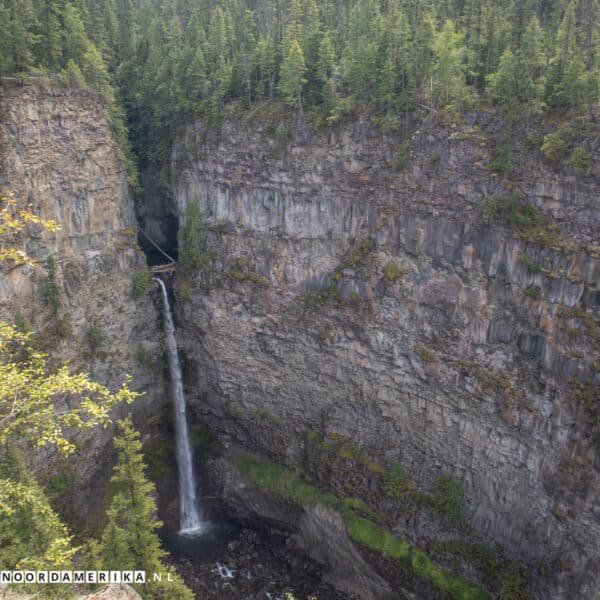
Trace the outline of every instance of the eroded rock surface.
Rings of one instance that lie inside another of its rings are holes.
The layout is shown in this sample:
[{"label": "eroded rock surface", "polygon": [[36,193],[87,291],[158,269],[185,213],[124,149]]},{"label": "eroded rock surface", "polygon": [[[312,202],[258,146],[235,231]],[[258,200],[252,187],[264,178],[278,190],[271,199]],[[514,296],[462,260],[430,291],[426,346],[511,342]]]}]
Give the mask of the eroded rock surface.
[{"label": "eroded rock surface", "polygon": [[[145,265],[145,258],[136,246],[136,223],[125,168],[103,107],[96,98],[84,92],[59,89],[57,85],[39,82],[23,86],[4,82],[0,90],[0,111],[2,115],[0,188],[5,193],[11,193],[20,206],[30,205],[35,214],[60,223],[61,229],[51,234],[32,228],[20,242],[34,261],[34,266],[9,269],[0,264],[0,316],[12,323],[18,310],[37,333],[39,341],[56,364],[69,363],[72,369],[83,370],[113,389],[121,385],[127,374],[134,376],[130,387],[148,392],[135,406],[135,411],[143,416],[143,425],[149,425],[149,417],[155,415],[163,386],[161,370],[155,368],[161,354],[161,335],[151,297],[134,300],[132,296],[132,276]],[[101,474],[112,458],[111,430],[90,432],[80,439],[81,450],[72,461],[51,456],[54,467],[49,469],[45,463],[46,457],[40,457],[39,474],[43,481],[57,473],[68,483],[70,498],[63,504],[71,515],[84,521],[102,507],[107,473]],[[48,277],[46,261],[49,254],[55,259],[57,292],[59,303],[58,314],[53,316],[47,297]]]},{"label": "eroded rock surface", "polygon": [[[304,464],[308,432],[350,440],[386,466],[401,462],[409,478],[427,491],[442,471],[461,481],[465,493],[468,524],[489,543],[503,545],[511,556],[532,564],[554,565],[533,580],[537,598],[593,597],[600,586],[600,455],[594,426],[600,337],[598,309],[600,291],[598,172],[585,177],[556,171],[530,150],[517,151],[516,184],[528,200],[554,222],[560,232],[542,241],[485,221],[481,203],[493,194],[509,194],[489,167],[497,126],[488,115],[472,115],[458,128],[424,124],[408,141],[378,132],[366,122],[337,130],[325,138],[312,134],[277,142],[257,125],[227,123],[217,140],[198,126],[189,128],[173,155],[173,193],[182,223],[187,204],[198,203],[207,226],[210,268],[194,277],[180,273],[179,284],[189,298],[180,307],[181,341],[187,352],[189,399],[199,416],[228,440],[293,467]],[[396,156],[402,143],[409,153],[408,167],[397,169]],[[395,524],[400,532],[417,542],[424,532]]]}]

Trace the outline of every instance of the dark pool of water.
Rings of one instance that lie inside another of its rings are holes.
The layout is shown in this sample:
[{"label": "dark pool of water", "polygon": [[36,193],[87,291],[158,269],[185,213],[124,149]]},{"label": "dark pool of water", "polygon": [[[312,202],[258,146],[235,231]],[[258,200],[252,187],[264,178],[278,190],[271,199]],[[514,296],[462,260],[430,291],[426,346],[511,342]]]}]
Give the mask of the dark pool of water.
[{"label": "dark pool of water", "polygon": [[238,537],[240,530],[239,525],[226,521],[215,521],[208,524],[206,528],[200,534],[181,534],[177,531],[165,532],[162,537],[165,548],[175,559],[187,559],[194,562],[216,561],[221,559],[225,552],[227,544]]}]

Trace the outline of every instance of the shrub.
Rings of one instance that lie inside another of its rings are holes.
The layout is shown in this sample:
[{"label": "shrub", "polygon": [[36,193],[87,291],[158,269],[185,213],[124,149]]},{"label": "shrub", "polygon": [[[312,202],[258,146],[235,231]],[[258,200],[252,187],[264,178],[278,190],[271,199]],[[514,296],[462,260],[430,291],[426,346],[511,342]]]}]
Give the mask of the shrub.
[{"label": "shrub", "polygon": [[135,300],[141,298],[147,294],[149,289],[152,277],[150,271],[146,268],[135,272],[133,276],[132,289],[132,295]]},{"label": "shrub", "polygon": [[57,319],[56,324],[55,330],[57,335],[61,338],[65,338],[71,335],[72,331],[72,326],[70,320],[70,315],[66,314],[61,317],[62,318]]},{"label": "shrub", "polygon": [[17,310],[14,317],[14,326],[17,331],[23,334],[26,334],[32,331],[31,325],[29,322],[20,310]]},{"label": "shrub", "polygon": [[571,164],[574,169],[578,172],[583,173],[588,170],[592,163],[592,158],[591,154],[581,147],[577,147],[574,152],[571,158]]},{"label": "shrub", "polygon": [[435,482],[432,497],[432,504],[434,508],[451,522],[455,524],[462,524],[464,520],[463,513],[464,506],[462,485],[456,480],[445,474],[441,474]]},{"label": "shrub", "polygon": [[402,277],[407,274],[407,271],[394,262],[389,262],[384,266],[383,271],[384,278],[386,282],[391,283],[395,282]]},{"label": "shrub", "polygon": [[86,331],[85,338],[89,348],[92,355],[95,355],[104,342],[104,334],[99,326],[93,324],[88,327]]},{"label": "shrub", "polygon": [[139,345],[137,349],[137,359],[139,364],[147,368],[153,368],[154,362],[151,352],[143,346]]},{"label": "shrub", "polygon": [[394,159],[394,166],[397,171],[402,171],[408,166],[410,159],[410,153],[409,148],[407,143],[403,143],[397,147],[395,152]]},{"label": "shrub", "polygon": [[518,256],[518,261],[526,267],[529,272],[535,274],[541,272],[541,266],[526,254],[523,253]]},{"label": "shrub", "polygon": [[59,497],[73,484],[74,478],[72,474],[68,474],[64,472],[60,472],[51,476],[46,486],[46,494],[52,499]]},{"label": "shrub", "polygon": [[47,279],[44,288],[44,296],[46,301],[50,308],[52,316],[56,319],[58,316],[58,311],[60,307],[60,289],[56,281],[56,265],[54,257],[51,255],[47,257],[46,263]]},{"label": "shrub", "polygon": [[557,133],[553,133],[545,136],[544,141],[541,147],[541,150],[548,159],[554,161],[558,161],[566,155],[568,148],[567,142]]},{"label": "shrub", "polygon": [[543,143],[543,139],[536,131],[528,130],[525,137],[525,146],[530,150],[535,150],[539,148]]},{"label": "shrub", "polygon": [[191,296],[191,283],[186,279],[182,279],[179,283],[179,297],[184,301],[188,301]]},{"label": "shrub", "polygon": [[286,125],[282,122],[276,127],[275,134],[276,138],[281,142],[286,140],[285,139],[289,136],[289,131]]},{"label": "shrub", "polygon": [[529,297],[535,300],[537,300],[541,299],[541,290],[539,286],[535,286],[531,285],[533,286],[528,286],[525,291],[525,294]]},{"label": "shrub", "polygon": [[401,498],[408,494],[416,489],[414,483],[406,479],[402,465],[397,463],[384,475],[383,483],[385,492],[388,496],[395,498]]},{"label": "shrub", "polygon": [[201,249],[204,239],[202,232],[202,220],[199,208],[197,202],[190,202],[185,209],[185,222],[182,233],[182,248],[180,254],[180,260],[186,272],[191,273],[201,268],[204,263],[203,254]]}]

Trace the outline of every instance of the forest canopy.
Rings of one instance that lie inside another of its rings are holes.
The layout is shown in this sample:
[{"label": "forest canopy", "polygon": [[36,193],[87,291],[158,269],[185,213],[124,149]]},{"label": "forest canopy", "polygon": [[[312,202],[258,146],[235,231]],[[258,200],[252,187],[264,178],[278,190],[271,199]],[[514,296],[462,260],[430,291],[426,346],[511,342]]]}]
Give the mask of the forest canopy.
[{"label": "forest canopy", "polygon": [[174,131],[185,122],[201,115],[217,125],[228,102],[243,112],[269,100],[280,100],[295,111],[311,111],[325,126],[365,108],[375,114],[402,115],[422,111],[460,111],[482,102],[495,104],[508,113],[583,112],[597,104],[600,93],[600,0],[331,0],[139,0],[0,0],[0,70],[4,75],[40,72],[61,73],[65,79],[97,90],[112,109],[114,120],[121,124],[124,110],[133,147],[140,161],[160,163],[166,158]]}]

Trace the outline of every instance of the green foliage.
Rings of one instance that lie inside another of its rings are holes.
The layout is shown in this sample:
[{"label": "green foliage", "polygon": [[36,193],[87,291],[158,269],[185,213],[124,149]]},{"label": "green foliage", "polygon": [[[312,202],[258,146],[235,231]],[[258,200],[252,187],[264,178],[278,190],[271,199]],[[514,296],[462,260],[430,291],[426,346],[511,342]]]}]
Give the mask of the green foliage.
[{"label": "green foliage", "polygon": [[182,278],[179,282],[178,289],[178,294],[182,301],[187,301],[191,299],[192,284],[186,279]]},{"label": "green foliage", "polygon": [[199,207],[196,202],[189,202],[186,207],[184,213],[185,222],[183,227],[182,236],[182,247],[179,256],[182,265],[186,273],[191,274],[206,266],[206,261],[202,251],[202,246],[204,242],[204,237],[202,231],[202,221]]},{"label": "green foliage", "polygon": [[[71,560],[75,552],[67,529],[50,506],[46,497],[25,464],[19,452],[9,445],[3,447],[0,453],[0,541],[0,569],[44,570],[53,569],[59,570],[72,568]],[[43,591],[44,597],[65,597],[65,586],[40,587],[24,586],[27,591]]]},{"label": "green foliage", "polygon": [[415,347],[415,351],[420,358],[426,363],[431,364],[439,362],[437,357],[430,351],[422,345],[418,345]]},{"label": "green foliage", "polygon": [[456,480],[445,474],[441,474],[435,481],[432,496],[432,506],[453,524],[462,525],[464,521],[463,511],[464,507],[463,492],[461,484]]},{"label": "green foliage", "polygon": [[366,238],[359,241],[352,240],[350,248],[346,254],[341,266],[343,268],[348,267],[356,269],[362,267],[366,262],[367,258],[376,246],[375,240],[371,238]]},{"label": "green foliage", "polygon": [[92,356],[96,355],[101,346],[103,345],[105,338],[104,334],[102,330],[99,326],[95,324],[91,324],[87,329],[85,333],[85,338],[89,349]]},{"label": "green foliage", "polygon": [[297,39],[291,39],[286,49],[285,56],[281,67],[279,89],[284,102],[295,108],[301,108],[302,102],[302,92],[303,86],[308,82],[305,78],[306,69],[304,55],[302,48]]},{"label": "green foliage", "polygon": [[168,597],[177,600],[192,600],[194,596],[174,570],[162,563],[166,553],[162,548],[156,530],[163,525],[155,516],[157,509],[154,497],[154,486],[146,477],[139,432],[134,431],[130,417],[119,422],[119,433],[114,439],[114,445],[118,452],[118,461],[111,481],[116,491],[111,500],[107,513],[108,521],[95,552],[97,564],[88,567],[110,570],[144,570],[148,573],[171,573],[173,581],[154,582],[150,580],[144,585],[134,586],[144,598]]},{"label": "green foliage", "polygon": [[577,147],[573,153],[570,162],[572,166],[577,172],[581,173],[585,173],[589,169],[592,164],[593,160],[591,154],[581,147]]},{"label": "green foliage", "polygon": [[56,320],[54,331],[58,337],[64,339],[68,337],[72,334],[72,327],[70,318],[70,314],[65,314],[60,317]]},{"label": "green foliage", "polygon": [[546,227],[548,223],[544,214],[538,209],[526,201],[522,193],[517,190],[512,190],[508,195],[502,196],[497,195],[488,197],[482,202],[482,211],[486,219],[491,221],[498,216],[506,227],[523,231]]},{"label": "green foliage", "polygon": [[408,144],[402,144],[397,147],[394,157],[394,166],[397,171],[401,172],[405,170],[409,163],[410,159],[410,150]]},{"label": "green foliage", "polygon": [[308,432],[307,438],[316,448],[354,462],[364,467],[371,473],[383,474],[385,470],[382,465],[370,459],[358,443],[353,443],[349,440],[337,434],[331,433],[328,437],[334,440],[334,442],[323,440],[317,432]]},{"label": "green foliage", "polygon": [[414,483],[406,479],[404,469],[401,464],[395,464],[390,470],[385,473],[383,481],[384,490],[387,495],[394,498],[404,498],[416,491],[416,487]]},{"label": "green foliage", "polygon": [[242,283],[249,282],[259,286],[268,286],[269,282],[266,278],[250,270],[248,260],[241,258],[233,258],[230,262],[229,269],[226,270],[223,275],[226,279]]},{"label": "green foliage", "polygon": [[148,268],[144,268],[135,272],[132,279],[132,297],[135,299],[139,299],[143,297],[148,293],[152,279],[151,273]]},{"label": "green foliage", "polygon": [[330,303],[338,306],[343,303],[343,297],[333,283],[326,286],[326,287],[319,291],[309,291],[303,294],[300,299],[305,308],[316,309]]},{"label": "green foliage", "polygon": [[45,489],[47,495],[52,499],[59,497],[73,485],[74,477],[72,474],[64,472],[60,472],[55,474],[49,479]]},{"label": "green foliage", "polygon": [[488,581],[492,582],[500,600],[531,600],[532,596],[527,586],[527,571],[515,561],[505,559],[502,555],[497,558],[487,545],[481,544],[474,544],[457,540],[452,540],[443,542],[428,542],[427,549],[436,556],[455,557],[472,565],[480,571]]},{"label": "green foliage", "polygon": [[[66,366],[53,371],[47,367],[46,356],[31,348],[31,334],[22,334],[10,325],[0,322],[0,380],[4,383],[0,387],[0,415],[2,422],[0,429],[0,443],[5,443],[14,436],[31,441],[40,447],[54,443],[62,453],[72,453],[76,448],[68,439],[67,434],[72,429],[86,430],[96,426],[109,424],[109,410],[121,402],[132,402],[139,394],[129,391],[125,385],[116,394],[83,374],[70,374]],[[70,396],[70,408],[56,412],[55,402]],[[28,349],[25,354],[26,360],[22,360],[24,347]]]},{"label": "green foliage", "polygon": [[541,268],[539,264],[534,260],[526,254],[521,253],[518,258],[519,263],[524,265],[527,269],[529,273],[536,274],[541,272]]},{"label": "green foliage", "polygon": [[[0,72],[23,78],[33,72],[59,72],[68,85],[94,90],[105,102],[128,169],[130,183],[137,187],[137,166],[132,146],[142,164],[153,163],[167,169],[173,137],[184,122],[201,116],[209,127],[218,127],[225,116],[256,109],[278,99],[295,111],[308,106],[321,128],[336,123],[366,108],[374,116],[401,123],[406,113],[457,114],[480,98],[497,103],[505,114],[537,115],[546,110],[581,111],[595,106],[599,96],[600,66],[595,2],[569,2],[565,8],[548,9],[548,3],[504,2],[481,6],[474,2],[382,2],[371,0],[351,0],[341,4],[306,2],[284,7],[269,0],[220,4],[189,0],[174,3],[167,12],[159,4],[92,0],[68,3],[43,0],[5,0],[0,9]],[[126,120],[131,127],[129,144]]]},{"label": "green foliage", "polygon": [[241,474],[265,491],[273,493],[303,505],[325,504],[332,507],[340,513],[351,539],[358,543],[397,561],[398,565],[430,583],[436,588],[450,597],[459,600],[488,600],[491,596],[462,577],[457,577],[438,567],[420,550],[412,546],[406,541],[394,535],[364,516],[364,504],[337,498],[333,495],[321,491],[300,479],[291,471],[276,464],[260,462],[249,455],[238,454],[234,456],[234,461]]},{"label": "green foliage", "polygon": [[14,326],[17,331],[22,334],[26,334],[30,333],[32,329],[30,323],[23,314],[20,310],[17,310],[14,317]]},{"label": "green foliage", "polygon": [[58,312],[61,305],[60,294],[60,288],[56,280],[56,263],[53,256],[49,255],[46,260],[47,279],[44,288],[44,296],[46,301],[50,308],[52,317],[56,320],[58,317]]},{"label": "green foliage", "polygon": [[138,363],[145,368],[150,369],[154,366],[154,360],[151,352],[146,348],[142,345],[138,345],[137,352],[136,354]]},{"label": "green foliage", "polygon": [[568,148],[568,143],[563,139],[559,133],[545,134],[543,143],[540,149],[549,160],[553,161],[557,161],[561,159],[566,155]]},{"label": "green foliage", "polygon": [[537,300],[541,299],[541,290],[539,286],[528,286],[525,291],[526,296],[535,300]]}]

